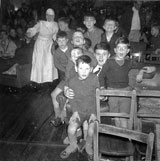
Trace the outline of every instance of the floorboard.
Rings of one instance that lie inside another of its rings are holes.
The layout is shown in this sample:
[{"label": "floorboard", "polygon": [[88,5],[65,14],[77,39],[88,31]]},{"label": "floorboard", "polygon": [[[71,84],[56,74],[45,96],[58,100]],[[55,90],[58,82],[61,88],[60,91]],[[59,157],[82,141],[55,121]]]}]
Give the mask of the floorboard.
[{"label": "floorboard", "polygon": [[[56,84],[53,83],[52,86],[45,85],[38,88],[34,88],[30,85],[25,86],[24,88],[20,89],[13,88],[0,85],[0,161],[60,161],[62,160],[59,155],[62,150],[67,146],[63,144],[63,140],[66,136],[66,125],[62,125],[58,128],[56,128],[50,124],[50,120],[54,117],[53,107],[50,95],[51,91],[55,88]],[[87,161],[87,156],[85,152],[82,153],[76,152],[69,157],[66,161]]]}]

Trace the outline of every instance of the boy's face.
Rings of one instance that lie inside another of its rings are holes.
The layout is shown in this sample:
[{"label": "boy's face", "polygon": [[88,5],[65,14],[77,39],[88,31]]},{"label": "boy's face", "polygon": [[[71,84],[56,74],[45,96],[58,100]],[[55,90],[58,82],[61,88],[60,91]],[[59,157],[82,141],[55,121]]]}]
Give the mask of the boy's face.
[{"label": "boy's face", "polygon": [[77,47],[81,46],[80,47],[84,45],[85,43],[84,37],[82,33],[80,32],[75,32],[72,37],[72,44],[75,46],[79,46]]},{"label": "boy's face", "polygon": [[114,50],[116,54],[116,56],[117,58],[122,60],[123,59],[124,59],[129,52],[129,49],[127,44],[118,44]]},{"label": "boy's face", "polygon": [[104,26],[103,27],[105,31],[110,32],[114,32],[114,31],[116,28],[116,22],[113,20],[106,20]]},{"label": "boy's face", "polygon": [[59,20],[58,25],[61,31],[65,31],[66,27],[66,23],[62,22],[64,21],[60,21]]},{"label": "boy's face", "polygon": [[54,20],[54,15],[52,15],[46,14],[46,17],[47,21],[51,22],[52,21]]},{"label": "boy's face", "polygon": [[83,80],[87,78],[92,70],[91,66],[88,64],[83,62],[79,62],[78,67],[77,65],[77,70],[79,77],[80,80]]},{"label": "boy's face", "polygon": [[82,51],[79,49],[73,49],[71,52],[71,58],[74,63],[76,63],[76,61],[79,57],[83,55]]},{"label": "boy's face", "polygon": [[134,3],[134,7],[138,10],[140,9],[142,5],[142,1],[138,1],[138,0]]},{"label": "boy's face", "polygon": [[58,38],[57,41],[58,45],[60,49],[65,49],[67,45],[68,41],[69,40],[65,37],[61,38]]},{"label": "boy's face", "polygon": [[10,31],[10,35],[13,37],[16,37],[16,33],[15,29],[11,29]]},{"label": "boy's face", "polygon": [[108,50],[101,49],[97,49],[95,52],[95,56],[99,66],[103,66],[108,58],[109,58],[110,54],[108,51]]},{"label": "boy's face", "polygon": [[151,33],[153,36],[157,36],[159,33],[159,29],[155,27],[152,27],[151,29]]},{"label": "boy's face", "polygon": [[94,25],[95,25],[96,21],[94,17],[85,17],[84,20],[83,24],[84,22],[84,24],[87,28],[88,29],[93,29]]},{"label": "boy's face", "polygon": [[0,36],[2,40],[6,40],[8,37],[8,35],[4,32],[2,31],[0,34]]}]

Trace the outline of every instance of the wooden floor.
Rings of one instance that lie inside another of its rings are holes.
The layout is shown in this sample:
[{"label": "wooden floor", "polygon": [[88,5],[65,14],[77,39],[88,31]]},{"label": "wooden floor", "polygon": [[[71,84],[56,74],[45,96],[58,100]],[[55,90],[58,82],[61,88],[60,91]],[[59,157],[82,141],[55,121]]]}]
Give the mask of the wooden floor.
[{"label": "wooden floor", "polygon": [[[51,126],[50,121],[54,116],[53,108],[50,95],[51,92],[54,88],[56,83],[51,84],[53,85],[48,86],[48,84],[43,85],[38,89],[33,88],[32,86],[28,85],[20,90],[2,86],[0,86],[0,161],[59,161],[63,160],[59,156],[60,152],[65,149],[65,145],[63,145],[62,141],[66,136],[66,128],[64,124],[58,128]],[[70,157],[65,160],[72,161],[87,161],[87,158],[85,152],[81,153],[77,152],[70,155]]]}]

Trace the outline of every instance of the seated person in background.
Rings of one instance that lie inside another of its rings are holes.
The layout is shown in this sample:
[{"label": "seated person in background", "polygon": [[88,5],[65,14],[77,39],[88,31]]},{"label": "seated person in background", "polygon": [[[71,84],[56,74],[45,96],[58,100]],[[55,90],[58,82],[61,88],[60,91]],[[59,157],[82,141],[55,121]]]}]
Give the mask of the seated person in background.
[{"label": "seated person in background", "polygon": [[107,18],[104,23],[104,26],[103,27],[105,31],[106,32],[102,34],[101,37],[101,42],[104,42],[109,44],[110,46],[110,52],[111,56],[114,56],[115,52],[114,54],[115,43],[118,37],[119,37],[115,32],[117,28],[116,24],[116,20],[112,18]]},{"label": "seated person in background", "polygon": [[[62,93],[64,89],[64,81],[65,80],[65,81],[69,79],[74,77],[76,75],[75,68],[77,58],[83,54],[82,51],[82,49],[77,47],[77,48],[72,49],[71,52],[71,58],[68,60],[68,64],[66,65],[65,78],[64,80],[62,80],[54,90],[51,94],[52,102],[54,107],[55,117],[51,122],[53,125],[57,127],[58,126],[63,122],[65,117],[66,117],[64,113],[65,112],[63,108],[64,107],[60,107],[60,102],[57,100],[59,95],[62,94]],[[65,99],[64,101],[66,101]]]},{"label": "seated person in background", "polygon": [[84,38],[85,37],[90,39],[92,43],[90,44],[92,45],[91,48],[94,49],[94,46],[101,41],[101,35],[103,32],[103,30],[99,28],[98,28],[95,26],[96,22],[95,16],[91,13],[87,13],[89,14],[85,14],[83,24],[86,26],[87,30],[84,34]]},{"label": "seated person in background", "polygon": [[67,33],[67,37],[69,40],[70,42],[72,40],[72,36],[74,32],[74,30],[70,29],[69,25],[70,27],[70,19],[67,17],[62,17],[58,19],[58,25],[61,31],[65,31]]},{"label": "seated person in background", "polygon": [[[70,54],[71,50],[69,46],[68,47],[68,42],[67,33],[63,31],[59,31],[56,36],[56,40],[58,45],[58,47],[55,51],[53,55],[54,55],[54,62],[56,69],[57,67],[59,80],[60,81],[65,79],[65,74],[66,68],[68,61],[69,58],[70,60]],[[52,49],[53,51],[53,48]]]},{"label": "seated person in background", "polygon": [[17,48],[16,44],[11,40],[9,39],[7,31],[3,30],[1,30],[0,33],[1,37],[0,44],[0,57],[7,58],[13,58],[15,56],[15,52]]},{"label": "seated person in background", "polygon": [[[140,63],[134,62],[126,57],[126,56],[130,50],[129,47],[129,43],[128,39],[124,37],[120,37],[116,42],[116,46],[114,50],[115,51],[115,55],[112,59],[108,59],[105,64],[104,64],[99,76],[100,86],[101,88],[105,88],[113,90],[115,89],[124,90],[131,90],[131,87],[129,87],[129,77],[128,75],[130,70],[134,68],[137,68],[141,69],[145,65]],[[116,112],[129,113],[130,111],[130,98],[114,97],[109,97],[108,101],[109,105],[109,111],[112,112]],[[127,128],[128,126],[127,120],[122,118],[116,118],[115,121],[116,126]],[[149,71],[151,67],[145,67],[147,73]]]},{"label": "seated person in background", "polygon": [[77,59],[76,63],[76,67],[77,75],[73,78],[66,82],[66,85],[70,88],[74,90],[75,95],[73,99],[69,99],[69,103],[71,107],[73,114],[70,119],[69,121],[68,132],[68,136],[70,144],[67,146],[65,150],[61,152],[60,156],[62,157],[60,158],[68,158],[71,153],[75,152],[78,148],[76,134],[78,128],[84,124],[88,124],[88,130],[85,147],[87,153],[89,158],[87,159],[92,160],[93,158],[93,147],[92,149],[93,141],[94,126],[94,122],[96,119],[96,88],[100,87],[99,86],[99,84],[98,77],[94,74],[92,72],[91,59],[90,57],[86,55],[82,55]]},{"label": "seated person in background", "polygon": [[11,27],[9,31],[9,37],[17,46],[18,48],[18,39],[17,35],[16,30],[15,28]]},{"label": "seated person in background", "polygon": [[151,27],[151,36],[152,34],[151,39],[151,51],[152,49],[155,53],[156,54],[160,54],[160,34],[159,29],[160,31],[160,25],[156,23],[157,24],[153,24]]}]

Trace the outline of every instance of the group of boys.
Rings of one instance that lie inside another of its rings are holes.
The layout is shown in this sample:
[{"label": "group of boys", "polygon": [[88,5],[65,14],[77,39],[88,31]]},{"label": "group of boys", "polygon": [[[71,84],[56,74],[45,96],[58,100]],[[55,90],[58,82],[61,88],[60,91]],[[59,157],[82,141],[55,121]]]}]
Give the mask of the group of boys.
[{"label": "group of boys", "polygon": [[[143,72],[149,71],[150,67],[144,67],[140,64],[134,64],[131,60],[126,57],[130,50],[129,47],[129,42],[127,38],[123,37],[118,37],[114,31],[117,30],[116,21],[112,19],[106,19],[103,27],[105,31],[94,26],[96,22],[94,15],[86,15],[83,22],[87,29],[87,30],[84,34],[80,31],[74,31],[71,39],[64,30],[71,32],[68,27],[62,27],[63,23],[69,22],[61,18],[58,22],[61,30],[57,35],[57,40],[58,48],[52,52],[54,56],[54,62],[59,72],[59,76],[60,82],[51,95],[55,113],[55,119],[51,121],[55,126],[64,121],[68,114],[66,116],[66,111],[68,110],[72,112],[71,117],[69,117],[68,126],[67,131],[68,135],[65,141],[69,145],[60,153],[61,158],[68,158],[70,154],[78,150],[83,150],[78,146],[77,135],[77,130],[82,126],[84,135],[83,139],[84,143],[84,147],[88,155],[88,161],[93,160],[93,150],[92,146],[93,142],[94,126],[94,122],[96,119],[96,88],[105,88],[126,90],[130,90],[128,74],[131,68],[143,68],[137,78],[140,82],[143,78]],[[116,98],[109,98],[109,103],[110,111],[115,112],[129,112],[130,100]],[[127,120],[115,120],[116,125],[127,128]],[[60,106],[61,101],[60,98],[64,99],[62,103],[64,107]],[[86,45],[87,39],[92,41]]]}]

